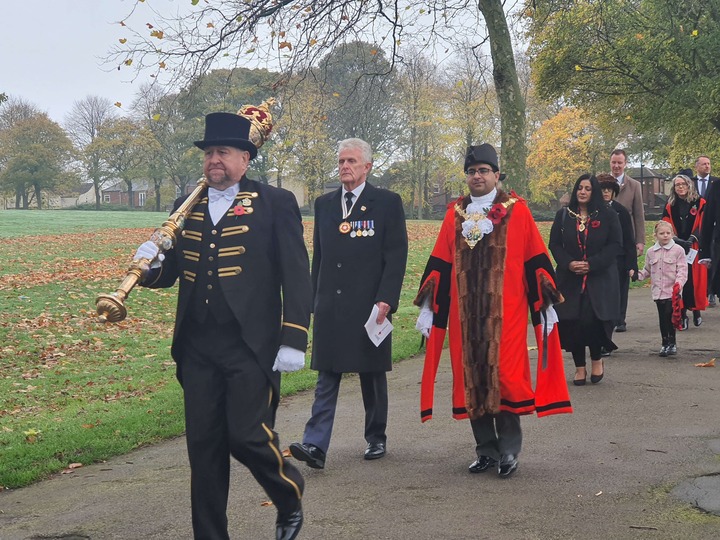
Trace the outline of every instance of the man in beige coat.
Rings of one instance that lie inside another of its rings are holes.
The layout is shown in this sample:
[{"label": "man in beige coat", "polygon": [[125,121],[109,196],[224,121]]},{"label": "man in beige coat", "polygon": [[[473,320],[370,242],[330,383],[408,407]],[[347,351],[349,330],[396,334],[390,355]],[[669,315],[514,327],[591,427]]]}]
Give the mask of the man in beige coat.
[{"label": "man in beige coat", "polygon": [[[623,149],[614,149],[610,157],[610,166],[612,175],[616,180],[620,187],[616,200],[628,210],[632,221],[635,240],[636,254],[639,256],[644,253],[645,237],[645,222],[641,183],[624,173],[628,157]],[[620,276],[621,316],[616,327],[616,332],[626,332],[626,326],[625,320],[627,310],[629,283],[629,275]]]}]

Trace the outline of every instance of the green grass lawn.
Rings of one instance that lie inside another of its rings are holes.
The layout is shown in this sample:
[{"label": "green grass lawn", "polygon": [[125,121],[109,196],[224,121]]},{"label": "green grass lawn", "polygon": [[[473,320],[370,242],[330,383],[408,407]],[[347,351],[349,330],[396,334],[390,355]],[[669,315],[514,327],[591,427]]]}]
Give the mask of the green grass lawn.
[{"label": "green grass lawn", "polygon": [[[153,290],[137,287],[127,300],[128,318],[117,324],[102,324],[96,319],[94,302],[97,294],[113,292],[121,280],[134,251],[168,215],[163,213],[66,211],[0,211],[0,400],[0,487],[21,487],[67,467],[72,463],[93,463],[184,432],[183,400],[170,353],[177,289]],[[414,327],[417,310],[411,303],[440,222],[411,223],[412,248],[399,311],[394,317],[393,348],[395,361],[419,352],[420,338]],[[283,376],[281,392],[286,395],[315,386],[316,373],[308,368]],[[306,239],[311,242],[312,220],[306,221]]]},{"label": "green grass lawn", "polygon": [[[170,353],[177,290],[151,290],[137,287],[127,300],[128,318],[117,325],[97,322],[94,305],[97,294],[111,292],[119,285],[134,251],[168,215],[163,213],[66,211],[0,211],[0,417],[0,489],[24,486],[76,463],[90,464],[184,432],[183,400]],[[424,267],[440,226],[440,221],[409,221],[410,253],[399,309],[393,318],[393,357],[396,361],[420,352],[420,338],[414,327],[418,309],[412,305]],[[286,395],[315,386],[316,373],[308,368],[283,376],[281,392]],[[306,222],[306,240],[311,243],[312,219]],[[549,223],[540,223],[540,230],[547,239]]]}]

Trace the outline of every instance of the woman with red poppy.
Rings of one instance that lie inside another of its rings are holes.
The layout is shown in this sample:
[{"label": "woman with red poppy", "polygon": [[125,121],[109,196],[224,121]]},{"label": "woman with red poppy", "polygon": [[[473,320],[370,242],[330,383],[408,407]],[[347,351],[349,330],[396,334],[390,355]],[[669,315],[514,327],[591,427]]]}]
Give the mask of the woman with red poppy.
[{"label": "woman with red poppy", "polygon": [[[672,181],[672,189],[663,213],[662,219],[672,225],[675,237],[674,241],[685,249],[687,255],[691,249],[699,251],[699,241],[703,216],[705,208],[705,199],[699,196],[691,179],[686,174],[677,174]],[[696,256],[688,268],[688,278],[683,288],[682,295],[683,302],[682,317],[682,329],[686,330],[689,326],[687,314],[687,309],[692,310],[694,326],[699,326],[703,323],[701,314],[709,303],[706,295],[707,287],[707,267],[698,263],[700,257]]]},{"label": "woman with red poppy", "polygon": [[618,271],[616,261],[622,250],[622,232],[617,214],[604,203],[598,181],[594,176],[586,174],[579,177],[573,188],[569,204],[557,212],[550,234],[549,248],[557,264],[556,272],[558,288],[565,297],[565,302],[556,306],[559,322],[560,341],[563,348],[572,354],[576,369],[573,383],[578,386],[585,385],[587,376],[586,361],[586,346],[589,350],[592,363],[591,382],[599,383],[605,374],[601,354],[602,348],[609,352],[617,348],[611,339],[614,323],[619,318],[620,302]]}]

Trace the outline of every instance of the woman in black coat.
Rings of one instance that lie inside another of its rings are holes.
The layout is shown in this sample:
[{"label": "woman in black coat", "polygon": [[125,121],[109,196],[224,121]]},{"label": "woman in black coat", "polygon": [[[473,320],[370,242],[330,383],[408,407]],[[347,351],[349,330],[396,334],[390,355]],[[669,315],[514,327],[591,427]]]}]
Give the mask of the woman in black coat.
[{"label": "woman in black coat", "polygon": [[[622,236],[622,251],[617,258],[618,275],[620,291],[627,289],[629,280],[636,281],[638,270],[634,230],[631,216],[626,208],[615,200],[620,188],[615,178],[608,174],[599,174],[597,177],[603,198],[608,207],[614,210],[618,215]],[[609,356],[609,351],[603,350],[603,356]],[[625,311],[622,306],[623,296],[621,293],[621,312]],[[616,326],[622,323],[621,318],[616,322]]]},{"label": "woman in black coat", "polygon": [[550,232],[549,248],[557,264],[557,286],[565,298],[565,302],[556,306],[559,322],[561,346],[573,355],[576,371],[573,382],[576,386],[584,385],[587,377],[585,347],[589,348],[592,363],[591,382],[598,383],[603,378],[604,370],[600,349],[611,351],[617,348],[611,339],[613,326],[619,315],[619,290],[617,258],[622,252],[622,234],[617,213],[604,203],[599,184],[594,176],[585,174],[575,182],[568,207],[560,209],[557,213]]}]

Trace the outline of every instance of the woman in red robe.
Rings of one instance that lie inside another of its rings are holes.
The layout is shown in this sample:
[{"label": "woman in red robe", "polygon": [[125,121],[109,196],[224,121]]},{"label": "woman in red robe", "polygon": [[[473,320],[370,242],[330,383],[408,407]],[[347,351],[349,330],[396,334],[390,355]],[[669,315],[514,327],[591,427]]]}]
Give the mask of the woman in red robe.
[{"label": "woman in red robe", "polygon": [[686,174],[678,174],[673,179],[672,190],[664,210],[662,219],[672,224],[676,237],[673,239],[689,253],[691,249],[695,251],[695,256],[688,268],[688,279],[683,288],[682,295],[683,300],[682,321],[682,329],[687,330],[689,323],[686,310],[691,310],[693,314],[693,322],[696,327],[702,324],[702,313],[708,305],[707,293],[707,267],[699,264],[697,254],[701,232],[701,228],[705,207],[705,200],[699,196],[691,179]]}]

